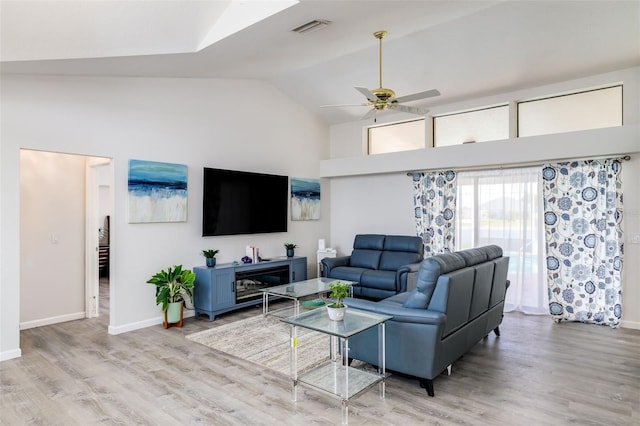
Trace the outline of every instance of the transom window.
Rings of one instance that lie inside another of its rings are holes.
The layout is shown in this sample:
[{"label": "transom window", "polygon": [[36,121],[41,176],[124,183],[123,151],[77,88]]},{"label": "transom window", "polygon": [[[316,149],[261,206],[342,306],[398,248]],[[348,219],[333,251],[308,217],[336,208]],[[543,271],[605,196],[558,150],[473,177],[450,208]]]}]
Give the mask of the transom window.
[{"label": "transom window", "polygon": [[425,119],[419,119],[410,121],[395,123],[368,128],[368,154],[372,155],[386,153],[421,149],[425,148]]},{"label": "transom window", "polygon": [[508,105],[500,105],[473,110],[436,116],[433,120],[434,147],[438,147],[454,145],[473,142],[480,142],[505,139],[509,139],[509,109]]},{"label": "transom window", "polygon": [[616,86],[591,90],[519,102],[517,106],[518,122],[518,136],[523,137],[601,128],[618,126],[622,126],[622,84]]}]

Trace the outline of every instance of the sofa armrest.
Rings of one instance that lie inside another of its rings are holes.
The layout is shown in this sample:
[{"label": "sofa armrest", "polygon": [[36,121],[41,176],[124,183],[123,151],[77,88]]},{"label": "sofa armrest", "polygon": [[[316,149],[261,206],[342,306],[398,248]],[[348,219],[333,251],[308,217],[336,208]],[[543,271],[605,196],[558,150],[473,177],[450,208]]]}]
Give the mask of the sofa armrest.
[{"label": "sofa armrest", "polygon": [[416,288],[417,278],[417,273],[419,269],[421,262],[416,262],[418,263],[409,264],[401,266],[396,272],[396,283],[397,287],[396,292],[401,293],[412,290]]},{"label": "sofa armrest", "polygon": [[343,301],[348,307],[388,315],[393,316],[392,321],[408,323],[427,324],[440,326],[446,324],[446,314],[440,312],[423,309],[419,309],[405,308],[401,306],[394,306],[387,304],[383,304],[363,299],[348,298]]},{"label": "sofa armrest", "polygon": [[323,276],[328,278],[332,269],[339,266],[349,266],[351,256],[341,256],[343,257],[329,258],[325,258],[321,260]]}]

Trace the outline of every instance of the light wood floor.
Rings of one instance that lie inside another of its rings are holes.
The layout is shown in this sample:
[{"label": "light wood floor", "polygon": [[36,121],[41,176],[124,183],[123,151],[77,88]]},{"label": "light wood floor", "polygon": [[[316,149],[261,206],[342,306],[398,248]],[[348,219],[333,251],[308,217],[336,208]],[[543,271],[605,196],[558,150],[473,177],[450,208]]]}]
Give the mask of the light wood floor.
[{"label": "light wood floor", "polygon": [[[115,336],[107,335],[107,316],[21,331],[22,358],[0,362],[0,425],[84,425],[105,424],[176,425],[330,425],[340,423],[339,401],[301,386],[297,404],[290,402],[291,383],[286,377],[186,340],[184,335],[258,314],[261,309],[253,307],[223,315],[210,323],[205,316],[186,319],[183,329],[157,326]],[[506,314],[501,329],[502,337],[491,336],[454,364],[451,376],[442,375],[434,381],[436,398],[429,398],[414,379],[392,375],[387,381],[386,400],[380,400],[374,388],[350,402],[350,423],[354,425],[408,425],[420,424],[451,425],[640,425],[640,331],[574,323],[555,324],[547,317]]]}]

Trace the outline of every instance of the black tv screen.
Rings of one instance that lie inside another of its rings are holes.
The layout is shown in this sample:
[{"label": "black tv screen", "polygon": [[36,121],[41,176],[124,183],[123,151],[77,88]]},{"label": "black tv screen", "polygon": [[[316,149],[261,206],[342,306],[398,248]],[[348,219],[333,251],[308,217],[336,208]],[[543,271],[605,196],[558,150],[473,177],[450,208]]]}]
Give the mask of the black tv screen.
[{"label": "black tv screen", "polygon": [[208,236],[286,232],[288,220],[288,176],[283,176],[210,168],[204,168],[203,197],[203,213],[202,236]]}]

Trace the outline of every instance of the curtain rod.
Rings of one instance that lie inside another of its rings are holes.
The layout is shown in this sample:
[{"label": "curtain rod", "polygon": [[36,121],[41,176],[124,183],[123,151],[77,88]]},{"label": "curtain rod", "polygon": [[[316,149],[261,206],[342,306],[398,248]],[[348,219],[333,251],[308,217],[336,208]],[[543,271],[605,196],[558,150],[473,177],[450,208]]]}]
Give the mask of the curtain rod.
[{"label": "curtain rod", "polygon": [[[530,163],[521,163],[504,166],[488,167],[484,166],[472,167],[461,167],[457,168],[453,167],[445,168],[443,169],[452,169],[458,171],[478,171],[501,170],[505,170],[514,169],[537,166],[541,166],[545,163],[535,162]],[[584,158],[572,159],[567,159],[553,160],[551,161],[567,162],[583,160],[594,160],[609,157],[582,157]],[[433,168],[431,169],[426,169],[418,171],[411,171],[406,173],[407,176],[411,176],[415,173],[420,173],[429,171],[442,170],[442,168],[437,169]],[[615,158],[620,161],[628,161],[632,158],[629,154]]]}]

